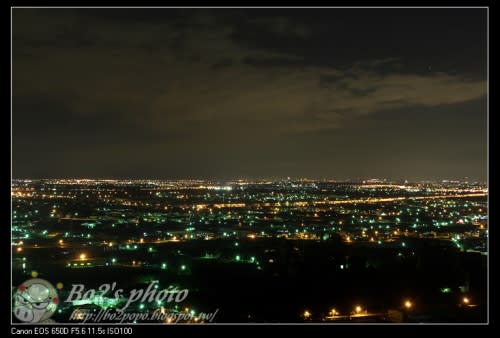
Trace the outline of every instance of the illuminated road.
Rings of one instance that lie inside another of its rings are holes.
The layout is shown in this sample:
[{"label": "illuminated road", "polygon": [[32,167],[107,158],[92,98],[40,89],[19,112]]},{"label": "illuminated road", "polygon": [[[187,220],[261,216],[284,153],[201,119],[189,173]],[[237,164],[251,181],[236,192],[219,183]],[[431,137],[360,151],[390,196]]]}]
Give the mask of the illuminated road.
[{"label": "illuminated road", "polygon": [[[470,194],[466,194],[444,195],[422,196],[401,197],[381,198],[376,198],[356,199],[346,200],[324,201],[317,201],[311,203],[314,205],[326,205],[357,204],[367,204],[386,203],[395,201],[416,200],[422,200],[445,199],[458,198],[477,197],[481,197],[488,196],[488,193],[474,193]],[[297,202],[300,203],[308,203],[306,202]]]}]

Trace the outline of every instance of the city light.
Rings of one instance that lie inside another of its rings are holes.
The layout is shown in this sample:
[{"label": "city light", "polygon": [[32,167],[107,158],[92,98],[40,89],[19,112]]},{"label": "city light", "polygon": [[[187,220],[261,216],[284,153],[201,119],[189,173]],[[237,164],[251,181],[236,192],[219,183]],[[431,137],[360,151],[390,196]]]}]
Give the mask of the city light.
[{"label": "city light", "polygon": [[[332,296],[312,308],[295,313],[293,318],[282,318],[287,321],[313,318],[312,313],[322,314],[323,319],[336,322],[392,320],[407,322],[418,305],[410,297],[401,299],[398,311],[402,317],[388,317],[390,297],[380,297],[380,302],[373,301],[369,312],[361,299],[343,300],[337,286],[364,283],[376,285],[391,285],[392,293],[408,296],[405,286],[386,279],[401,276],[400,267],[408,268],[412,277],[430,272],[419,248],[427,242],[440,244],[432,247],[432,254],[442,260],[445,271],[454,261],[457,242],[463,249],[460,254],[475,256],[478,261],[487,257],[487,209],[482,186],[464,186],[453,191],[443,184],[426,184],[406,186],[386,184],[377,188],[366,188],[360,183],[343,183],[315,182],[322,188],[314,188],[296,183],[295,189],[278,182],[251,182],[229,191],[201,189],[199,181],[120,181],[110,182],[87,181],[87,185],[55,180],[37,184],[35,189],[51,191],[50,184],[57,185],[60,198],[51,200],[60,214],[51,220],[43,208],[49,197],[43,198],[30,188],[28,197],[25,182],[15,187],[23,192],[23,196],[15,195],[13,214],[18,217],[12,226],[12,244],[14,253],[13,268],[19,276],[35,268],[46,276],[52,275],[52,260],[69,273],[99,274],[103,267],[114,276],[124,275],[117,283],[128,283],[131,275],[122,271],[129,269],[149,280],[173,279],[182,284],[191,285],[202,295],[205,291],[202,281],[196,286],[198,274],[214,266],[236,283],[252,283],[258,288],[264,279],[288,276],[316,279],[323,278]],[[428,283],[451,302],[450,309],[477,307],[469,296],[451,297],[462,280],[437,277]],[[259,310],[239,309],[238,315],[250,320],[267,319]],[[47,223],[40,227],[30,227],[33,207],[39,209]],[[428,289],[415,284],[410,293],[426,295]],[[38,256],[47,249],[55,251],[51,259]],[[468,271],[468,260],[458,260],[461,269]],[[76,220],[75,202],[83,204]],[[243,278],[232,273],[237,270],[245,271]],[[414,264],[420,260],[423,266],[415,271]],[[300,310],[304,303],[290,301]],[[153,196],[139,198],[136,191]],[[370,297],[379,292],[377,288],[365,296]],[[424,314],[431,306],[417,308]],[[23,246],[25,238],[32,238],[29,245]],[[331,300],[335,300],[335,308],[330,307]],[[460,286],[460,292],[466,292],[465,286]],[[172,285],[173,290],[184,285]],[[157,284],[154,289],[163,290]]]}]

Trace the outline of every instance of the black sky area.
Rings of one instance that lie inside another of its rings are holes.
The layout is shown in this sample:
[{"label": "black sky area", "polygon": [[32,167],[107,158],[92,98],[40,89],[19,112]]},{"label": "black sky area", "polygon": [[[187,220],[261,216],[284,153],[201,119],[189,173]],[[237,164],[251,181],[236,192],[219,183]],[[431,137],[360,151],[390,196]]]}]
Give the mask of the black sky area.
[{"label": "black sky area", "polygon": [[178,9],[14,8],[12,14],[13,178],[199,178],[218,179],[303,177],[323,179],[374,178],[421,180],[461,179],[486,181],[487,136],[487,8],[329,9]]}]

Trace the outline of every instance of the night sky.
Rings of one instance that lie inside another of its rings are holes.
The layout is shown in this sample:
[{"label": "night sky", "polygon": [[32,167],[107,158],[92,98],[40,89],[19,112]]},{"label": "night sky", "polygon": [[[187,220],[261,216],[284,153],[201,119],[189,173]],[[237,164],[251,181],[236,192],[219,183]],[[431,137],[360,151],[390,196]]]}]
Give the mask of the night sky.
[{"label": "night sky", "polygon": [[13,178],[210,178],[214,179],[303,177],[323,179],[380,178],[417,180],[454,179],[485,180],[487,150],[487,30],[487,9],[247,9],[38,9],[14,8],[13,13],[13,145]]}]

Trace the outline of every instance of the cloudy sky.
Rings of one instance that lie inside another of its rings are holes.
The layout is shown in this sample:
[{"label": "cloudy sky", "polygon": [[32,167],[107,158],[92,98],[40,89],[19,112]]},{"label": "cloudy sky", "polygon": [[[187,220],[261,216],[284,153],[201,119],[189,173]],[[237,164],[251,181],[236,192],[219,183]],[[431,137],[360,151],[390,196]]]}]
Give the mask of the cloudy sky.
[{"label": "cloudy sky", "polygon": [[300,177],[336,179],[355,178],[459,179],[482,180],[486,178],[486,149],[487,139],[486,80],[487,34],[486,9],[89,9],[38,9],[14,8],[13,16],[13,177],[181,178],[214,178],[219,179]]}]

